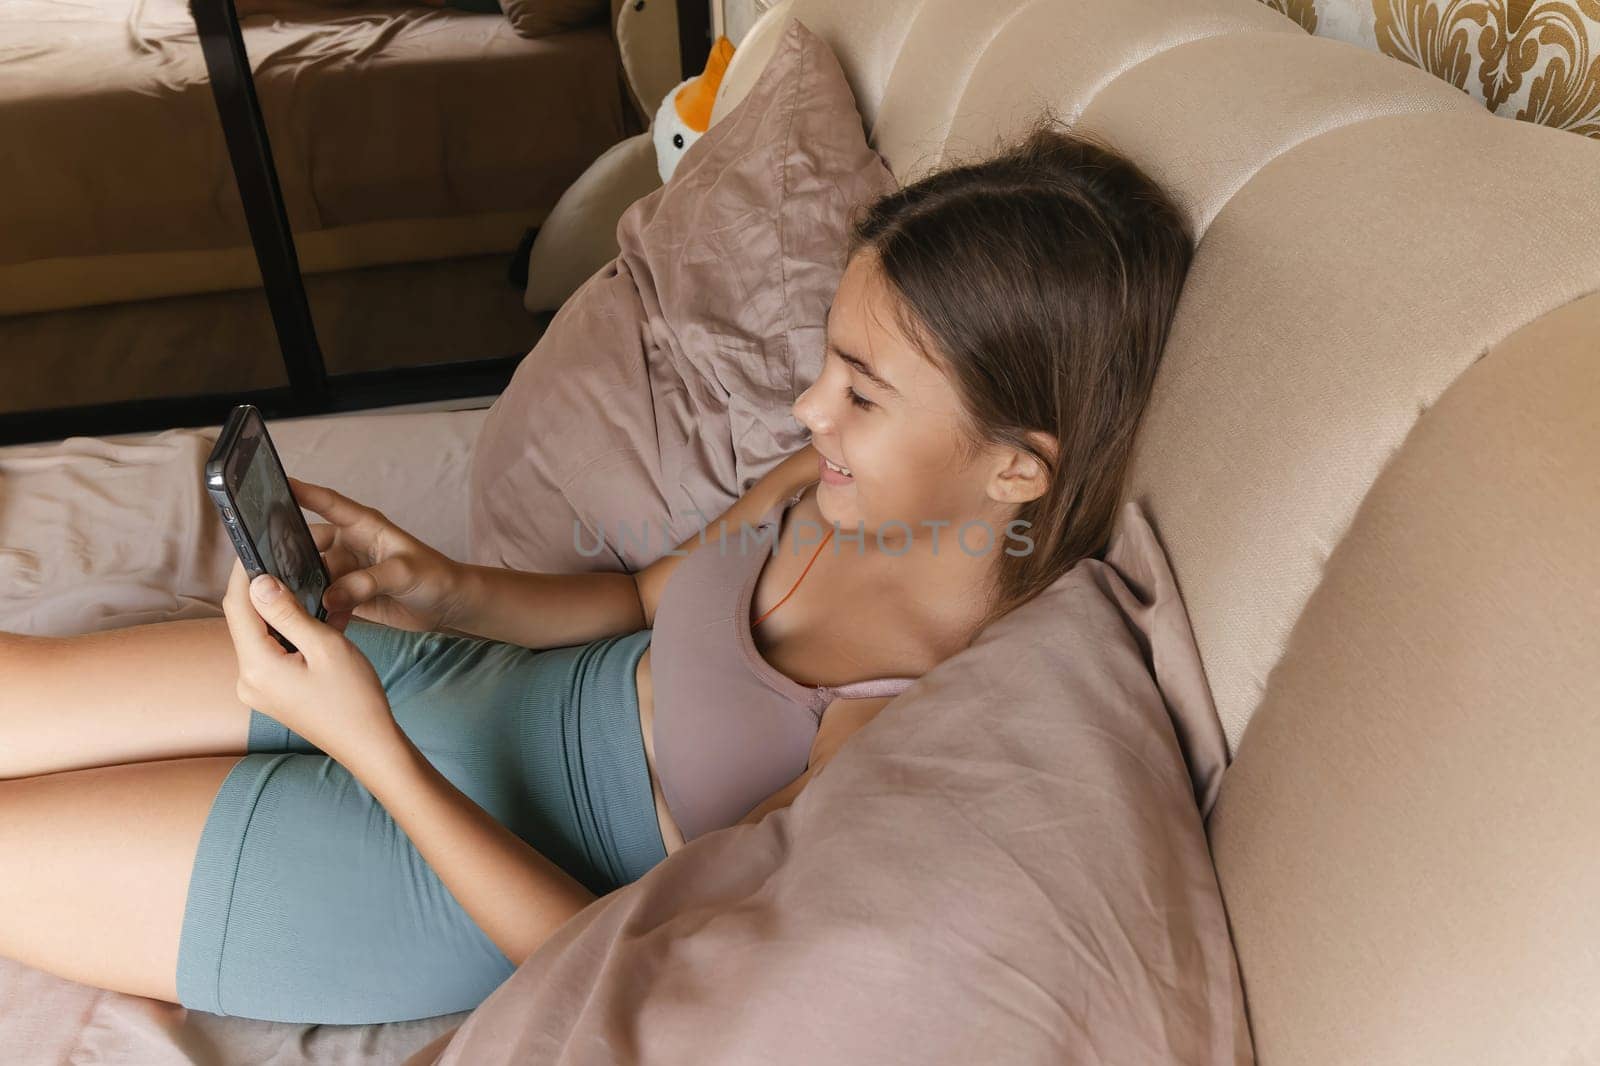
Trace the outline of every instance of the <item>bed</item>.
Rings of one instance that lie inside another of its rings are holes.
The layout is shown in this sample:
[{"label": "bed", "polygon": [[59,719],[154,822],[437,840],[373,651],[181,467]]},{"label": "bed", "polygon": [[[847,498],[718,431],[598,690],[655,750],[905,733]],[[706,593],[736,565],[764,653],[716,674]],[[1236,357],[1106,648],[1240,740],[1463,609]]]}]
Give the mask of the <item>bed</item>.
[{"label": "bed", "polygon": [[[519,36],[504,15],[381,0],[331,7],[306,0],[274,0],[240,22],[311,307],[330,374],[523,353],[538,336],[540,320],[522,309],[521,288],[507,276],[512,253],[570,183],[610,145],[644,128],[648,116],[624,75],[613,18],[535,39]],[[9,0],[0,6],[0,384],[0,413],[271,387],[284,384],[284,370],[193,20],[185,0]]]}]

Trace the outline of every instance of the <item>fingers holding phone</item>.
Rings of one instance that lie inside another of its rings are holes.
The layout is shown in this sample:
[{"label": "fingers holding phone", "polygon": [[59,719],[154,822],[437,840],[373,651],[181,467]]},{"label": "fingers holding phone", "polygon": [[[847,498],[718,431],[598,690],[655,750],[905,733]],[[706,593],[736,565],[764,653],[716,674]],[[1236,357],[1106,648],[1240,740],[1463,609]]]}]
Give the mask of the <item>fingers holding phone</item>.
[{"label": "fingers holding phone", "polygon": [[338,535],[338,527],[328,523],[317,523],[310,526],[312,536],[328,570],[330,580],[330,584],[351,571],[362,568],[363,564],[354,551],[346,544],[340,542]]},{"label": "fingers holding phone", "polygon": [[393,523],[381,511],[358,503],[326,487],[292,478],[288,479],[300,505],[328,521],[312,528],[331,582],[322,599],[329,614],[353,615],[393,627],[417,631],[432,631],[450,625],[461,594],[461,566]]},{"label": "fingers holding phone", "polygon": [[[322,595],[331,581],[295,497],[259,409],[247,404],[233,407],[202,470],[204,486],[218,512],[246,576],[273,575],[315,620],[327,620]],[[288,651],[295,647],[285,635],[272,630],[273,637]]]},{"label": "fingers holding phone", "polygon": [[[329,587],[342,576],[360,568],[361,564],[350,550],[337,542],[337,528],[327,523],[316,523],[309,527],[314,542],[321,556],[325,568],[329,576]],[[323,605],[327,613],[326,620],[329,625],[343,631],[352,615],[349,609],[336,610],[328,605],[324,589]]]}]

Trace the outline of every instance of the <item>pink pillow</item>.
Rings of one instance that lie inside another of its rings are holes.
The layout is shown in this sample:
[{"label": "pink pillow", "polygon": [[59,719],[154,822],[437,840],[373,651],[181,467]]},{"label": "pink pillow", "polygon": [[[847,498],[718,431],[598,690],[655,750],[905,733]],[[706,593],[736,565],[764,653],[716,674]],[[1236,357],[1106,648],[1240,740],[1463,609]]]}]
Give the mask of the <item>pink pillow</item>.
[{"label": "pink pillow", "polygon": [[472,459],[468,524],[469,559],[477,563],[544,572],[637,571],[718,517],[768,470],[809,440],[789,408],[821,371],[827,309],[843,271],[850,212],[896,187],[894,176],[868,143],[852,92],[829,46],[792,18],[780,43],[746,96],[689,148],[668,182],[632,204],[618,223],[619,254],[565,302],[487,416]]},{"label": "pink pillow", "polygon": [[602,1050],[638,1050],[660,1062],[879,1063],[1247,1063],[1253,1060],[1242,985],[1204,826],[1227,762],[1225,741],[1174,576],[1139,502],[1125,502],[1103,561],[1089,557],[920,679],[849,740],[786,810],[696,838],[636,881],[602,898],[569,921],[474,1011],[440,1054],[442,1040],[407,1066],[499,1066],[532,1061],[604,1059]]}]

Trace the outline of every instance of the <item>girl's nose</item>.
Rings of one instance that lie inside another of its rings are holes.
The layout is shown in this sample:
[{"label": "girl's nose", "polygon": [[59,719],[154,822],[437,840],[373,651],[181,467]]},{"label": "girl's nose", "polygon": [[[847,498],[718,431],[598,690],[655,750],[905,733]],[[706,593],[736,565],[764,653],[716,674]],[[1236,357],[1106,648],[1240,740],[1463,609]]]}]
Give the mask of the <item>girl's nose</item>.
[{"label": "girl's nose", "polygon": [[795,401],[792,406],[792,413],[798,422],[809,430],[815,436],[821,427],[816,410],[817,405],[815,401],[816,385],[812,384]]},{"label": "girl's nose", "polygon": [[832,418],[820,396],[822,381],[820,377],[798,397],[792,406],[792,412],[797,420],[811,432],[813,436],[827,433],[831,426]]}]

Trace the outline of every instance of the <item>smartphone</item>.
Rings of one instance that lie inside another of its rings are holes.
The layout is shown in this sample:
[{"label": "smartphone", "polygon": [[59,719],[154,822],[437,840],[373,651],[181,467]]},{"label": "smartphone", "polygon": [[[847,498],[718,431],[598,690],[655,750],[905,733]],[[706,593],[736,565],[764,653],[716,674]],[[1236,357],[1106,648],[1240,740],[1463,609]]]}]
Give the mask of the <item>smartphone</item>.
[{"label": "smartphone", "polygon": [[[247,574],[252,578],[261,573],[271,573],[295,596],[311,616],[324,621],[327,613],[321,600],[330,578],[258,409],[252,405],[237,405],[230,413],[203,470],[206,489],[218,511]],[[273,636],[287,651],[297,651],[293,644],[269,626]]]}]

